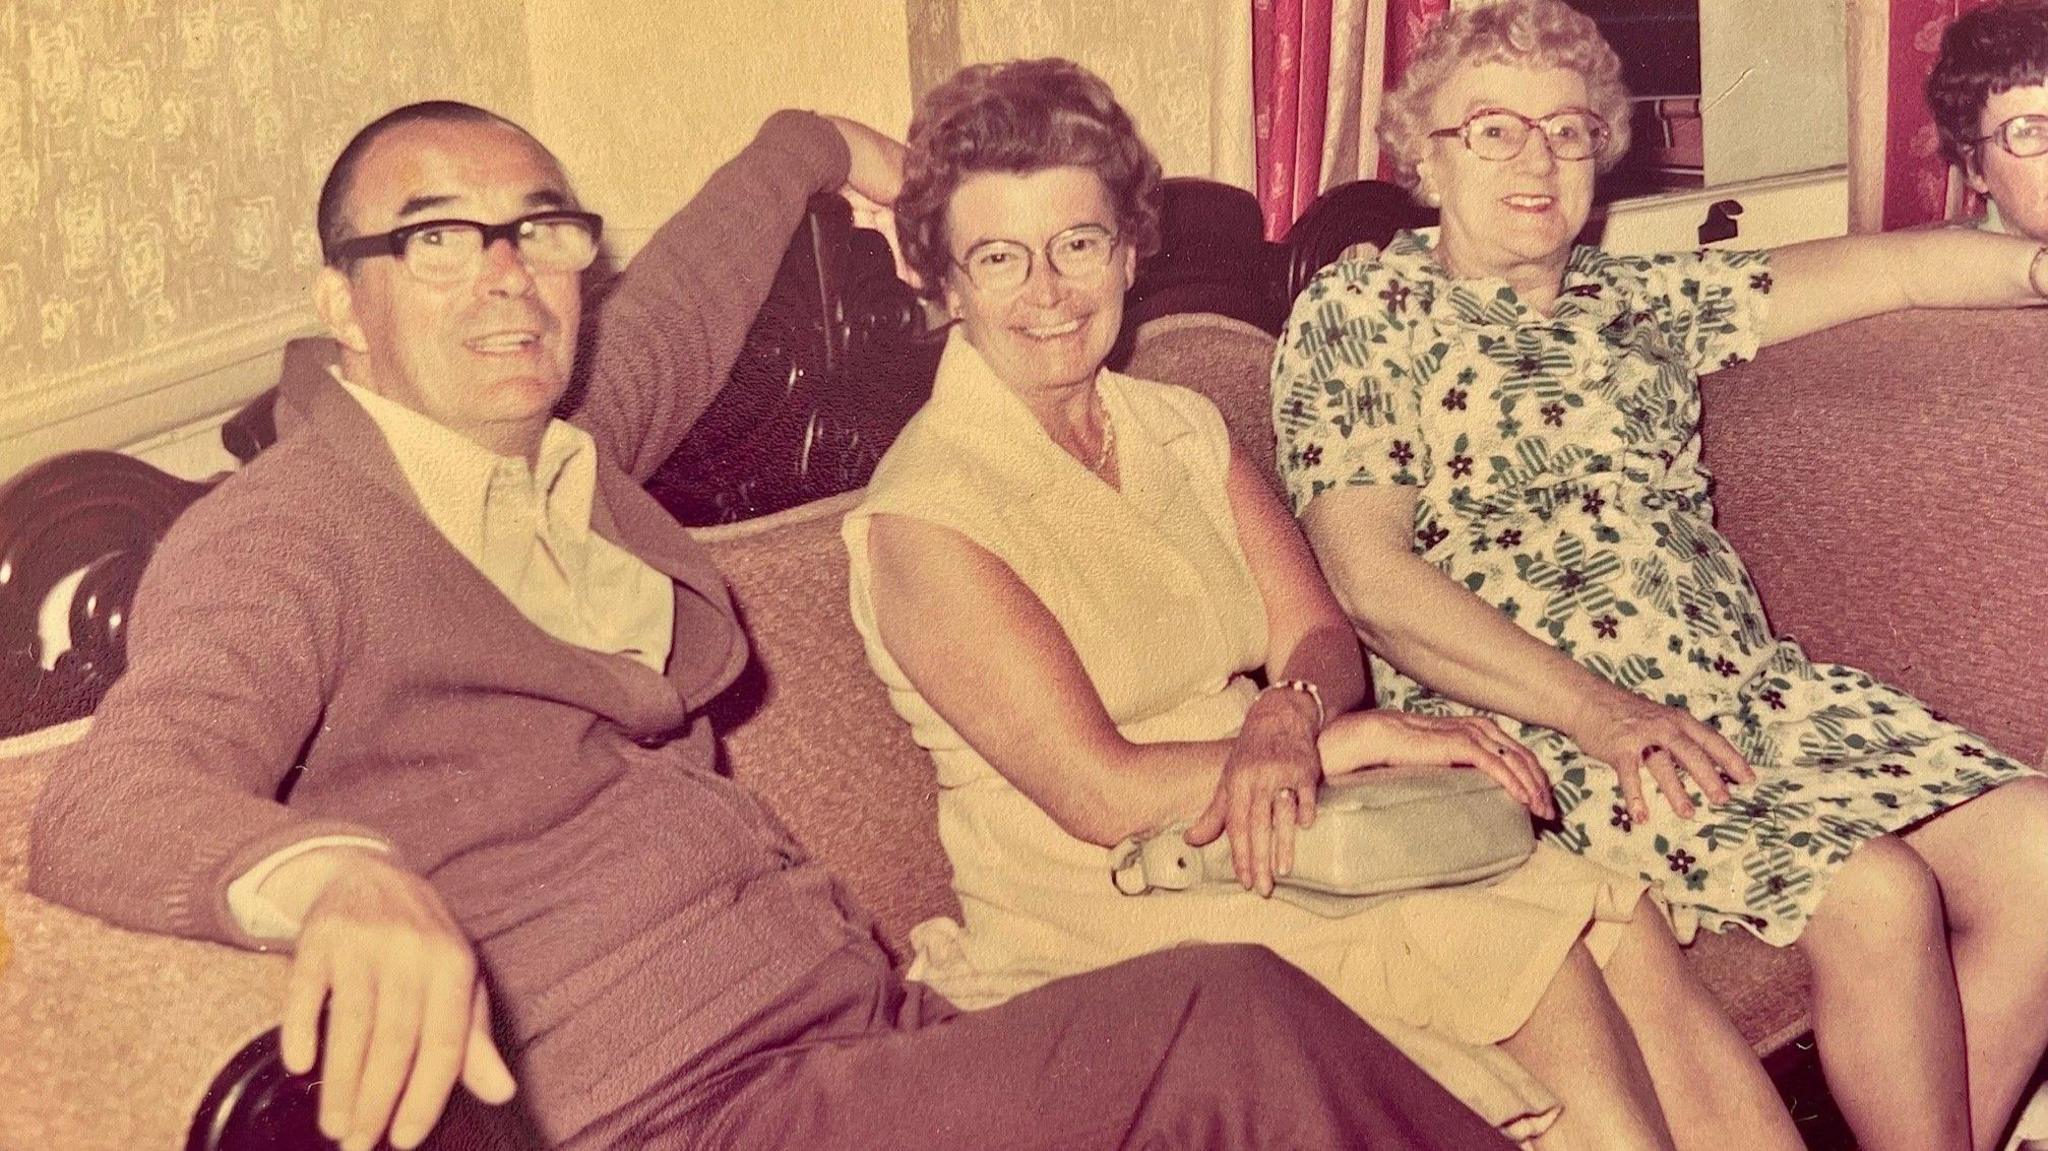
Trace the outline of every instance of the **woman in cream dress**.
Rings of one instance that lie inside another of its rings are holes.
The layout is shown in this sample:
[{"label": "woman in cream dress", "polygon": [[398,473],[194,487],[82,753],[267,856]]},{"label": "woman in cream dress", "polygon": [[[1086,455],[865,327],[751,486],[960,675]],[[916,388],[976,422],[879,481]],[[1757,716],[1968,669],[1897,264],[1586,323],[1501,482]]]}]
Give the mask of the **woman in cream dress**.
[{"label": "woman in cream dress", "polygon": [[[1325,774],[1389,763],[1466,764],[1485,771],[1537,813],[1552,810],[1534,758],[1487,720],[1348,711],[1365,692],[1358,643],[1282,507],[1231,445],[1215,407],[1197,394],[1102,369],[1137,256],[1155,242],[1157,165],[1102,82],[1063,60],[971,67],[929,95],[912,128],[910,167],[897,213],[910,264],[958,318],[929,402],[898,438],[846,526],[855,616],[876,672],[938,767],[942,834],[964,915],[919,926],[912,975],[967,1009],[986,1007],[1047,981],[1183,942],[1259,942],[1308,971],[1509,1136],[1545,1147],[1799,1146],[1788,1119],[1741,1037],[1687,973],[1646,885],[1547,847],[1497,885],[1415,894],[1336,920],[1267,898]],[[1192,817],[1194,842],[1229,834],[1241,887],[1128,899],[1109,883],[1109,844]]]}]

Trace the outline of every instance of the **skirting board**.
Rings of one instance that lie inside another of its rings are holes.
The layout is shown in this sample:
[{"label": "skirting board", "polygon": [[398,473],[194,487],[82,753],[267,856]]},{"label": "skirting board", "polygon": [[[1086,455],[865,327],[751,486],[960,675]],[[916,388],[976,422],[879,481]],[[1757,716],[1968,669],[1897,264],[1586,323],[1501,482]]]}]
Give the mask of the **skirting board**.
[{"label": "skirting board", "polygon": [[[49,456],[75,450],[102,449],[131,451],[152,456],[201,434],[276,382],[286,342],[320,330],[309,306],[295,304],[271,314],[28,386],[24,394],[0,399],[0,481]],[[175,464],[176,451],[163,460],[176,471],[190,471]]]}]

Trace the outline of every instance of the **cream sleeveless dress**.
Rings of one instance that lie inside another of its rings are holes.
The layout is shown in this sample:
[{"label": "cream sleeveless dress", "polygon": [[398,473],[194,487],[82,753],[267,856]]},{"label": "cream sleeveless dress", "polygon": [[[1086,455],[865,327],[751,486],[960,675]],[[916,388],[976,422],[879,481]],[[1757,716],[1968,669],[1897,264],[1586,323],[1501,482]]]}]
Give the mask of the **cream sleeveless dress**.
[{"label": "cream sleeveless dress", "polygon": [[1524,1022],[1578,938],[1604,963],[1648,886],[1547,846],[1503,883],[1414,895],[1336,920],[1235,889],[1124,897],[1110,883],[1109,850],[1071,837],[970,747],[919,695],[878,639],[871,611],[867,527],[874,513],[914,516],[957,531],[1004,561],[1058,619],[1110,714],[1131,741],[1227,739],[1237,731],[1256,689],[1240,672],[1262,665],[1267,650],[1263,605],[1241,549],[1224,487],[1230,442],[1215,406],[1195,392],[1103,371],[1100,387],[1115,426],[1122,491],[1113,489],[1055,445],[1025,407],[956,330],[941,362],[932,398],[898,437],[842,530],[851,560],[851,606],[872,666],[937,767],[941,840],[951,859],[963,920],[932,919],[914,928],[911,974],[965,1009],[987,1008],[1049,981],[1185,942],[1261,943],[1312,975],[1509,1137],[1526,1140],[1548,1127],[1558,1107],[1553,1095],[1496,1045]]}]

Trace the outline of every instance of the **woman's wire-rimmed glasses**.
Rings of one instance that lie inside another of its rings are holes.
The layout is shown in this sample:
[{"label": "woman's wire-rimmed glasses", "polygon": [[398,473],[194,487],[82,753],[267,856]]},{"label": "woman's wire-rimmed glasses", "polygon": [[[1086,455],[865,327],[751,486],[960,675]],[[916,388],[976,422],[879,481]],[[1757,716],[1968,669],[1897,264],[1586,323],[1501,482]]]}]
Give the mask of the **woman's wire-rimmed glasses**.
[{"label": "woman's wire-rimmed glasses", "polygon": [[[974,245],[961,259],[954,261],[979,291],[993,293],[1016,291],[1029,280],[1034,257],[1033,249],[1017,240],[993,239]],[[1113,230],[1096,224],[1084,224],[1062,231],[1047,241],[1043,251],[1049,266],[1058,276],[1071,279],[1088,279],[1100,275],[1107,267],[1120,238]]]},{"label": "woman's wire-rimmed glasses", "polygon": [[1595,157],[1611,132],[1601,116],[1584,108],[1567,108],[1534,120],[1503,108],[1485,108],[1474,113],[1459,125],[1429,132],[1431,138],[1461,138],[1466,148],[1482,159],[1498,162],[1512,161],[1522,153],[1533,130],[1540,131],[1552,155],[1558,160],[1573,161]]},{"label": "woman's wire-rimmed glasses", "polygon": [[2022,114],[2003,121],[1992,132],[1968,141],[1972,147],[1995,141],[2014,158],[2029,158],[2048,153],[2048,114]]},{"label": "woman's wire-rimmed glasses", "polygon": [[333,248],[337,261],[389,256],[399,259],[409,273],[422,281],[446,283],[472,278],[483,268],[485,251],[499,239],[511,242],[524,265],[535,272],[578,272],[592,265],[596,256],[603,222],[598,215],[581,211],[549,210],[493,225],[465,219],[436,219],[411,224],[380,234],[357,237],[340,242]]}]

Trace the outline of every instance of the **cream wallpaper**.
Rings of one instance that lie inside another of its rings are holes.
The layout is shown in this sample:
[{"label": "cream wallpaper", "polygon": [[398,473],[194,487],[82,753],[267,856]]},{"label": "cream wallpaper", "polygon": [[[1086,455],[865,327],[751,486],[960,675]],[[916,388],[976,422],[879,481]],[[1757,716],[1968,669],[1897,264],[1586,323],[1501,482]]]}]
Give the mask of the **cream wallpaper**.
[{"label": "cream wallpaper", "polygon": [[843,114],[900,137],[911,114],[905,0],[604,0],[526,0],[536,110],[530,125],[565,162],[585,203],[606,216],[608,246],[625,256],[692,194],[712,171],[746,144],[767,115],[786,106]]},{"label": "cream wallpaper", "polygon": [[962,64],[1025,56],[1057,55],[1072,58],[1100,74],[1116,91],[1169,175],[1204,175],[1229,180],[1248,180],[1250,171],[1236,171],[1249,142],[1248,86],[1240,96],[1226,74],[1248,67],[1249,4],[1237,0],[920,0],[925,28],[949,30]]},{"label": "cream wallpaper", "polygon": [[53,381],[297,306],[318,258],[313,223],[318,183],[339,146],[366,118],[397,104],[434,95],[470,99],[519,118],[531,109],[523,0],[0,0],[0,356],[10,368],[0,379],[0,401],[34,392]]}]

